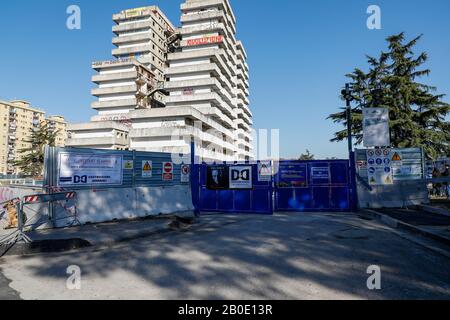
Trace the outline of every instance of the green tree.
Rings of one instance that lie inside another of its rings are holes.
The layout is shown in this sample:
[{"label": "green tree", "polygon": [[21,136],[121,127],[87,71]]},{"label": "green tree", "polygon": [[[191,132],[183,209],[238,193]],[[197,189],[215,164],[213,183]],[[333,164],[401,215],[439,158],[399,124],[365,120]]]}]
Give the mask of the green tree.
[{"label": "green tree", "polygon": [[308,149],[307,148],[306,153],[300,155],[299,160],[314,160],[315,156],[313,154],[312,155]]},{"label": "green tree", "polygon": [[[367,56],[369,68],[368,73],[358,68],[346,76],[351,80],[354,102],[352,109],[352,132],[355,138],[355,145],[361,144],[363,139],[362,114],[362,108],[379,107],[389,109],[390,120],[391,146],[399,148],[418,147],[423,147],[429,159],[433,159],[450,153],[450,123],[445,120],[450,111],[450,105],[442,101],[444,95],[435,93],[437,88],[418,82],[419,78],[430,75],[430,69],[423,69],[423,64],[427,62],[428,57],[426,53],[415,54],[413,49],[422,36],[418,36],[407,43],[404,32],[387,38],[388,48],[387,52],[381,52],[378,58]],[[340,112],[331,114],[328,118],[347,127],[346,111],[343,107]],[[347,131],[345,129],[335,133],[334,138],[330,140],[335,142],[347,139]]]},{"label": "green tree", "polygon": [[48,123],[41,123],[39,127],[30,129],[30,137],[23,142],[29,143],[29,147],[18,150],[22,156],[20,160],[15,160],[11,163],[22,172],[25,176],[37,177],[41,176],[43,172],[44,158],[44,149],[46,145],[51,146],[55,146],[55,141],[58,131],[50,129]]}]

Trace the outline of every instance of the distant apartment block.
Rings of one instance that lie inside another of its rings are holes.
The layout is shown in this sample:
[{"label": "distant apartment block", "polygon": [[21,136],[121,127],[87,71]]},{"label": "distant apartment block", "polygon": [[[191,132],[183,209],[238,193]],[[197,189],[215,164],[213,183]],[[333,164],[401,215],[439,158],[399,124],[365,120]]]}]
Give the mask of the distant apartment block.
[{"label": "distant apartment block", "polygon": [[46,119],[45,112],[37,108],[31,107],[29,102],[18,100],[8,102],[0,100],[0,174],[14,174],[21,173],[13,166],[13,162],[21,159],[23,155],[19,150],[29,148],[30,144],[26,142],[30,137],[32,130],[39,127],[39,125],[47,122],[50,129],[57,132],[55,144],[58,146],[64,146],[66,139],[66,128],[67,124],[62,116],[52,116]]},{"label": "distant apartment block", "polygon": [[187,0],[181,7],[181,28],[176,29],[162,12],[156,6],[126,10],[114,15],[113,44],[117,47],[111,52],[115,59],[110,61],[93,62],[93,67],[98,73],[91,79],[97,86],[91,93],[97,100],[91,105],[98,113],[87,123],[70,125],[68,146],[105,149],[126,149],[161,152],[189,153],[191,140],[196,140],[196,153],[205,160],[244,160],[253,158],[252,133],[252,114],[249,107],[249,83],[247,57],[243,44],[236,39],[236,20],[228,0]]}]

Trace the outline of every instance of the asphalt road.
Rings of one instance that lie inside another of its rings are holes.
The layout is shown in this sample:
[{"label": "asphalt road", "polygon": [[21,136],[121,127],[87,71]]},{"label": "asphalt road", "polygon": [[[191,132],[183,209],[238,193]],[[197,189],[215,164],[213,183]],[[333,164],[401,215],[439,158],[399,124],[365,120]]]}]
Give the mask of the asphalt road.
[{"label": "asphalt road", "polygon": [[9,285],[10,281],[2,274],[2,270],[0,268],[0,300],[16,300],[20,299],[19,294],[18,292],[9,287]]},{"label": "asphalt road", "polygon": [[[14,290],[24,299],[450,299],[450,259],[396,235],[392,230],[376,222],[364,219],[354,214],[280,214],[275,216],[213,216],[205,217],[187,232],[167,234],[133,241],[109,248],[91,248],[69,253],[42,255],[23,258],[9,257],[0,260],[1,271],[11,282],[8,287],[0,274],[0,298],[16,296]],[[71,264],[81,267],[81,290],[69,290],[66,285],[67,276],[66,270]],[[372,265],[380,266],[381,272],[381,290],[368,290],[366,283],[368,277],[367,268]]]}]

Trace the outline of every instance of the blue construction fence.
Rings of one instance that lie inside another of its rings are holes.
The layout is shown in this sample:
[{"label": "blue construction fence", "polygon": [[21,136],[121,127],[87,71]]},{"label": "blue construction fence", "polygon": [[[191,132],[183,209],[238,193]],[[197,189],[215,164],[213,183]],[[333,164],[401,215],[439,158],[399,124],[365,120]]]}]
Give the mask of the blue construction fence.
[{"label": "blue construction fence", "polygon": [[194,165],[192,171],[192,190],[194,202],[194,206],[198,212],[209,212],[271,214],[275,211],[311,212],[315,211],[338,212],[353,211],[357,206],[355,184],[354,165],[348,160],[290,161],[270,161],[223,163],[205,163]]},{"label": "blue construction fence", "polygon": [[[190,166],[191,160],[190,155],[178,155],[175,162],[172,154],[168,153],[109,150],[73,148],[47,147],[45,153],[44,186],[66,188],[71,190],[88,189],[96,186],[109,189],[120,188],[163,186],[190,185]],[[92,162],[98,162],[105,161],[108,167],[101,168]],[[88,165],[90,160],[94,165]],[[96,172],[100,173],[96,178]],[[75,162],[80,163],[79,167]]]}]

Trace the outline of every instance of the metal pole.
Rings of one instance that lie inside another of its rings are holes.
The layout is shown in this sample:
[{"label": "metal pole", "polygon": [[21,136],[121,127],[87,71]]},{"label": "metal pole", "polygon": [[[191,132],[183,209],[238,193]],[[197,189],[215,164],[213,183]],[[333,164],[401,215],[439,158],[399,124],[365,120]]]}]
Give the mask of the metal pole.
[{"label": "metal pole", "polygon": [[348,148],[349,156],[350,158],[352,151],[353,153],[352,138],[352,116],[351,111],[352,113],[351,106],[351,99],[350,84],[347,83],[345,88],[346,94],[346,104],[347,122],[347,126],[348,144]]}]

